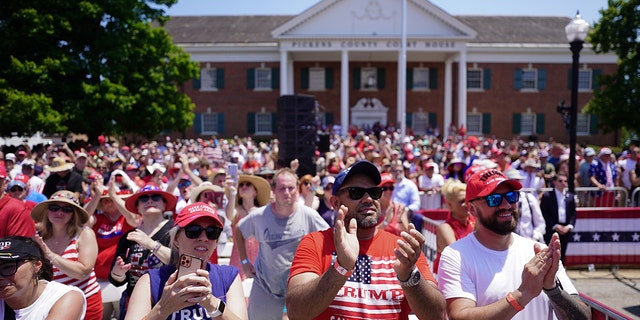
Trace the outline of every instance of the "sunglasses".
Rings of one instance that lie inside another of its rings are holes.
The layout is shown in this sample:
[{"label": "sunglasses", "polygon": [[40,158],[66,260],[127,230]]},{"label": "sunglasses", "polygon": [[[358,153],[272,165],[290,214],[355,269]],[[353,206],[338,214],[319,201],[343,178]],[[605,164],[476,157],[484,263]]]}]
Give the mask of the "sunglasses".
[{"label": "sunglasses", "polygon": [[383,192],[389,190],[389,191],[393,191],[394,190],[394,186],[385,186],[381,187],[381,188]]},{"label": "sunglasses", "polygon": [[13,187],[8,191],[13,192],[20,192],[24,191],[24,189],[20,187]]},{"label": "sunglasses", "polygon": [[191,181],[186,181],[184,182],[180,183],[176,186],[179,188],[183,188],[188,187],[191,185]]},{"label": "sunglasses", "polygon": [[196,239],[200,237],[202,231],[205,231],[206,237],[210,240],[217,240],[219,237],[223,229],[218,227],[209,226],[205,228],[199,225],[189,225],[184,228],[186,237],[190,239]]},{"label": "sunglasses", "polygon": [[0,276],[5,277],[9,277],[14,275],[17,271],[20,265],[24,264],[26,262],[30,260],[15,260],[17,261],[13,261],[0,265]]},{"label": "sunglasses", "polygon": [[252,186],[253,185],[249,182],[242,182],[241,184],[240,182],[238,186],[240,187],[240,188]]},{"label": "sunglasses", "polygon": [[519,192],[515,191],[511,191],[503,194],[494,193],[484,197],[481,197],[470,200],[470,202],[475,200],[484,199],[489,207],[495,207],[499,206],[502,202],[504,197],[509,204],[515,204],[519,199]]},{"label": "sunglasses", "polygon": [[60,210],[65,213],[72,213],[74,212],[74,208],[70,206],[63,206],[52,204],[48,206],[48,210],[52,212],[56,212]]},{"label": "sunglasses", "polygon": [[373,187],[369,188],[355,187],[349,187],[342,189],[338,190],[338,193],[347,189],[349,197],[353,200],[357,200],[361,199],[366,192],[372,199],[377,200],[381,198],[383,191],[382,187]]},{"label": "sunglasses", "polygon": [[139,201],[144,203],[150,200],[154,201],[155,202],[160,202],[158,201],[162,200],[162,195],[158,194],[154,194],[152,195],[143,195],[138,198]]}]

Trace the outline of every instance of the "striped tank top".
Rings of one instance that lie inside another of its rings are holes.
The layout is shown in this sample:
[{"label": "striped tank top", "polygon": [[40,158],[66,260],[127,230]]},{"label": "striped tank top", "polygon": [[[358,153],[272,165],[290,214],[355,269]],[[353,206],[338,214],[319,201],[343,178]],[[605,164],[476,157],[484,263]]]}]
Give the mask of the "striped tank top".
[{"label": "striped tank top", "polygon": [[[89,276],[82,279],[76,279],[69,276],[64,273],[55,266],[53,266],[54,279],[52,280],[65,284],[74,286],[82,290],[87,298],[99,292],[100,288],[96,278],[95,272],[92,270]],[[78,251],[77,240],[80,233],[78,233],[71,240],[61,255],[62,258],[72,261],[78,261]]]}]

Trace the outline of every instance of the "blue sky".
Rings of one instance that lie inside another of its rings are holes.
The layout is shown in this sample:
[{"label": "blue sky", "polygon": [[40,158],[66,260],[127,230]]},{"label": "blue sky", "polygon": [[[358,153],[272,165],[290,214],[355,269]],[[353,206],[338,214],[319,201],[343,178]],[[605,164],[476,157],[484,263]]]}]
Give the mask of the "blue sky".
[{"label": "blue sky", "polygon": [[[573,17],[578,9],[582,16],[589,23],[599,20],[600,16],[599,9],[607,7],[607,0],[546,0],[526,1],[504,0],[432,0],[431,2],[453,15],[536,15]],[[321,0],[180,0],[168,11],[168,15],[271,15],[275,14],[292,15],[301,13]]]}]

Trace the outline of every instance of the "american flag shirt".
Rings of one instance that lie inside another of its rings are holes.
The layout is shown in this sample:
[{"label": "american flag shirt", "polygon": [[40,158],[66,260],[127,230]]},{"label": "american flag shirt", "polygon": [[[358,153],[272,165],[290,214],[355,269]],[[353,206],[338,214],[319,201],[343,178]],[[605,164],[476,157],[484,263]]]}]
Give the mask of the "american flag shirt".
[{"label": "american flag shirt", "polygon": [[[380,231],[370,240],[360,242],[360,252],[353,272],[326,310],[314,319],[338,319],[342,320],[363,319],[408,319],[410,309],[403,290],[398,281],[393,266],[396,258],[393,252],[396,246],[396,241],[399,237],[385,231]],[[331,268],[336,255],[333,239],[333,228],[311,233],[303,238],[298,247],[291,267],[290,278],[298,274],[309,272],[321,275]],[[430,271],[425,257],[422,253],[416,265],[424,278],[435,283],[433,276]]]}]

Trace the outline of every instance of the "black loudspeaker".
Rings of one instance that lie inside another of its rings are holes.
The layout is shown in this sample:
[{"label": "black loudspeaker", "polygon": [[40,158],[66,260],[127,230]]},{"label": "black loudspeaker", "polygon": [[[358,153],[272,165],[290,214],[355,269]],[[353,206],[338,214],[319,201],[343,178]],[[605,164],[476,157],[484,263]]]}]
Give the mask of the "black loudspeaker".
[{"label": "black loudspeaker", "polygon": [[317,146],[318,150],[321,154],[323,154],[330,151],[330,135],[327,133],[322,133],[318,134],[318,142]]},{"label": "black loudspeaker", "polygon": [[313,96],[291,95],[281,96],[278,100],[278,137],[280,144],[278,161],[281,166],[288,166],[293,159],[298,159],[300,164],[298,174],[301,176],[308,173],[314,175],[316,171],[313,159],[315,153],[317,141],[317,133],[315,119],[316,101]]}]

